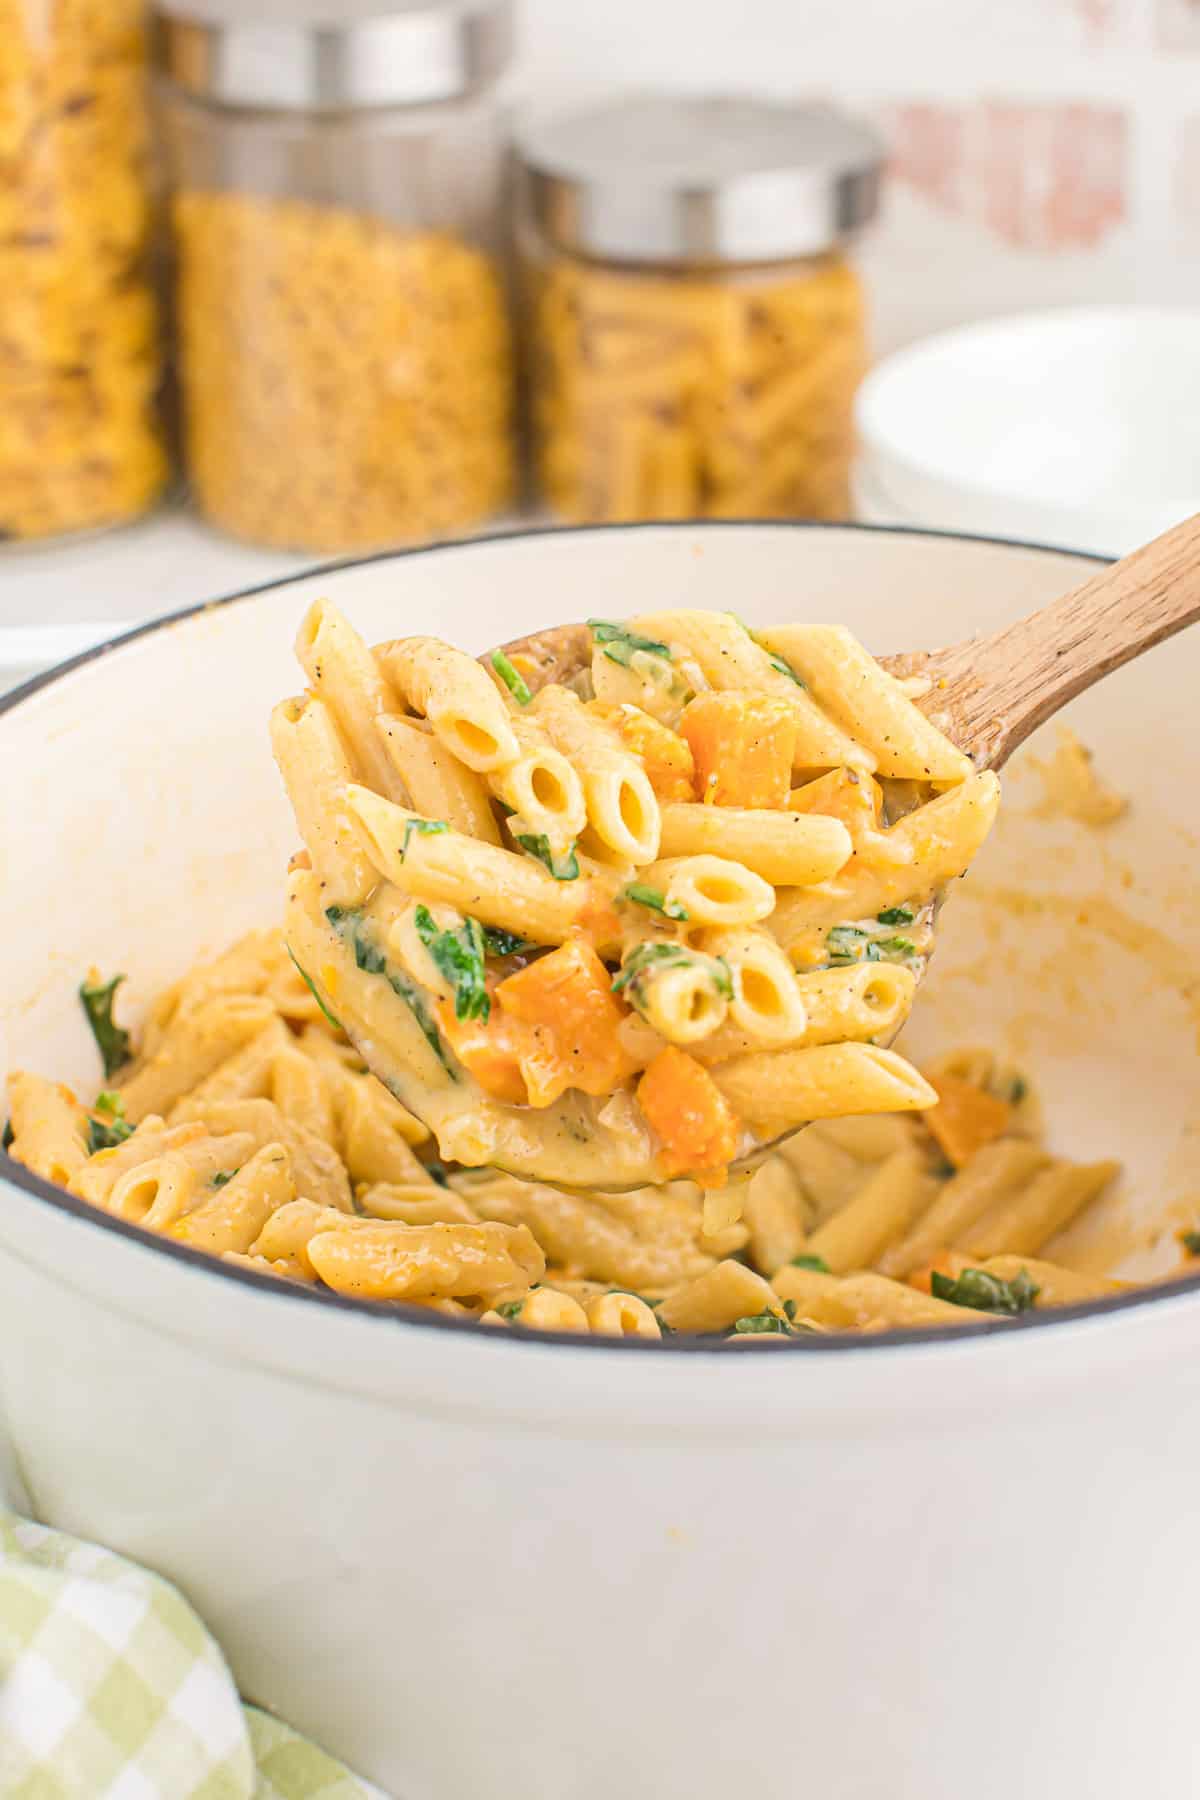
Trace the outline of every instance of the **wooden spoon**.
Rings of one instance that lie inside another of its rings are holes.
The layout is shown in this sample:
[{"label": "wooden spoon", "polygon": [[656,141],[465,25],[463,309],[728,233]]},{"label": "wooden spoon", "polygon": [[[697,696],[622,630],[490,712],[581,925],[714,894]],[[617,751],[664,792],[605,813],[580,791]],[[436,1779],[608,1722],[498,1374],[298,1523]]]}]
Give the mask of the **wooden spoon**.
[{"label": "wooden spoon", "polygon": [[[938,651],[916,651],[879,659],[894,675],[927,677],[932,687],[916,703],[981,768],[999,768],[1031,733],[1078,694],[1135,657],[1200,619],[1200,515],[1196,515],[1102,570],[1049,605],[986,637],[980,635]],[[509,655],[529,659],[521,665],[530,689],[569,678],[590,662],[592,636],[585,625],[566,625],[541,632],[504,647]]]}]

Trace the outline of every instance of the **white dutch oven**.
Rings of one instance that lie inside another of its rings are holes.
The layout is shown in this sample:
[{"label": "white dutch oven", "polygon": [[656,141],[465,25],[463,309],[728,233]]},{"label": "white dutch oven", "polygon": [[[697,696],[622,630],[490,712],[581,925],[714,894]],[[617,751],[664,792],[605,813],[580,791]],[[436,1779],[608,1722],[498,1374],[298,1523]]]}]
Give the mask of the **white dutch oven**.
[{"label": "white dutch oven", "polygon": [[[9,1165],[0,1200],[0,1386],[12,1498],[54,1524],[110,1545],[176,1579],[222,1640],[245,1694],[296,1722],[404,1800],[612,1800],[810,1792],[843,1800],[1127,1800],[1195,1792],[1195,1622],[1200,1613],[1200,1294],[1194,1281],[1014,1326],[979,1325],[955,1335],[728,1349],[520,1339],[283,1288],[117,1224]],[[371,562],[285,583],[147,630],[33,685],[0,707],[3,926],[0,935],[0,1069],[23,1064],[93,1086],[97,1075],[73,990],[88,965],[128,970],[127,1008],[250,926],[275,918],[293,831],[266,745],[268,708],[296,682],[289,645],[306,602],[327,592],[371,638],[432,629],[479,648],[551,621],[671,605],[734,607],[752,620],[844,619],[877,651],[942,641],[1030,608],[1086,574],[1085,560],[1008,544],[862,530],[730,525],[532,535]],[[1024,815],[1019,775],[1013,818],[952,906],[915,1048],[995,1040],[1038,1067],[1062,1150],[1124,1157],[1134,1200],[1185,1199],[1199,1086],[1186,984],[1197,977],[1195,794],[1200,637],[1188,637],[1129,668],[1073,710],[1102,767],[1138,794],[1134,815],[1102,839]],[[1023,913],[990,889],[1032,888]]]}]

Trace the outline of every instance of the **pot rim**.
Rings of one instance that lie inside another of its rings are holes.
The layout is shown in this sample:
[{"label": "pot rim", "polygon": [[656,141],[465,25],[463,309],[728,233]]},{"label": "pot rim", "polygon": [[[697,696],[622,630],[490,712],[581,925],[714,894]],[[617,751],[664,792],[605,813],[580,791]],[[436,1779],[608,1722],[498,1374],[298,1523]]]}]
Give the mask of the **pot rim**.
[{"label": "pot rim", "polygon": [[[573,526],[537,526],[384,551],[317,564],[161,615],[109,638],[35,676],[0,697],[0,721],[34,695],[90,663],[177,623],[299,583],[365,566],[470,549],[480,545],[625,532],[833,531],[986,544],[1001,548],[1069,556],[1103,566],[1114,559],[1094,552],[1026,539],[903,524],[743,518],[717,521],[643,521]],[[365,1300],[292,1283],[233,1264],[109,1214],[49,1182],[0,1152],[0,1177],[40,1201],[99,1230],[116,1234],[218,1280],[272,1295],[282,1302],[325,1308],[373,1318],[395,1329],[476,1334],[477,1322],[449,1318],[400,1303]],[[1060,1329],[1098,1316],[1138,1309],[1200,1290],[1200,1268],[1195,1274],[1010,1320],[980,1314],[977,1323],[941,1327],[899,1328],[875,1334],[806,1334],[769,1345],[771,1355],[879,1355],[933,1343],[956,1344],[988,1336]],[[630,1355],[745,1356],[747,1346],[722,1339],[689,1338],[681,1334],[665,1339],[591,1337],[516,1326],[489,1334],[498,1342]]]}]

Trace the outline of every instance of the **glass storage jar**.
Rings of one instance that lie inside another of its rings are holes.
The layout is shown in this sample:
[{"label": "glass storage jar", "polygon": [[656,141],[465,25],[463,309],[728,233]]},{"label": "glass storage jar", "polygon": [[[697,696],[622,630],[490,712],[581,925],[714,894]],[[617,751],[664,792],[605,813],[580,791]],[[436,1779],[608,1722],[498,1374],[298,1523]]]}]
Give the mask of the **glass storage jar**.
[{"label": "glass storage jar", "polygon": [[845,517],[849,510],[853,398],[865,364],[864,297],[846,249],[876,210],[882,149],[873,132],[829,108],[733,98],[645,98],[531,127],[520,140],[521,234],[532,424],[541,496],[557,515],[574,521],[753,516]]},{"label": "glass storage jar", "polygon": [[465,530],[506,506],[513,487],[511,332],[497,250],[504,153],[496,85],[510,53],[509,0],[156,0],[156,56],[171,169],[176,311],[187,469],[195,500],[209,520],[235,536],[266,546],[324,552],[360,551]]},{"label": "glass storage jar", "polygon": [[111,525],[137,516],[153,503],[166,481],[167,467],[156,411],[161,374],[159,318],[149,263],[151,217],[142,0],[10,0],[0,8],[0,459],[0,537],[20,540]]}]

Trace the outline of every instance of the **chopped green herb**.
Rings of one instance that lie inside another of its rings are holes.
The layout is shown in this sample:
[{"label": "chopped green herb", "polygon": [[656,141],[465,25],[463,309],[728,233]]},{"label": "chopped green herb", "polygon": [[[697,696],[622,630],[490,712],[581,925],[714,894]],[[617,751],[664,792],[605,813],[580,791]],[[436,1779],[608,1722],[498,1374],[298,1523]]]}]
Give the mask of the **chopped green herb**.
[{"label": "chopped green herb", "polygon": [[1009,1102],[1013,1105],[1018,1105],[1025,1099],[1028,1093],[1028,1084],[1024,1077],[1018,1075],[1011,1082],[1008,1095]]},{"label": "chopped green herb", "polygon": [[827,1263],[821,1256],[802,1253],[792,1258],[790,1266],[807,1269],[826,1274],[831,1272]]},{"label": "chopped green herb", "polygon": [[683,945],[665,941],[661,942],[645,942],[637,945],[627,958],[611,985],[613,992],[620,992],[654,966],[677,966],[693,961],[692,953]]},{"label": "chopped green herb", "polygon": [[887,938],[873,940],[868,947],[867,960],[898,960],[912,958],[918,953],[913,939],[897,934]]},{"label": "chopped green herb", "polygon": [[789,1298],[784,1300],[783,1305],[784,1312],[789,1322],[794,1321],[797,1310],[797,1302],[793,1299]]},{"label": "chopped green herb", "polygon": [[574,844],[562,858],[555,859],[546,834],[525,834],[516,836],[516,841],[524,850],[543,864],[558,882],[578,879],[580,872]]},{"label": "chopped green herb", "polygon": [[768,1334],[791,1335],[790,1321],[769,1310],[764,1310],[758,1314],[745,1316],[735,1321],[731,1329],[734,1334]]},{"label": "chopped green herb", "polygon": [[648,941],[637,945],[627,958],[611,985],[613,993],[631,988],[631,997],[635,997],[642,978],[655,967],[676,967],[690,964],[704,966],[717,992],[729,1000],[733,995],[732,972],[723,957],[703,957],[680,944],[664,941]]},{"label": "chopped green herb", "polygon": [[134,1126],[126,1119],[122,1095],[111,1090],[102,1090],[97,1096],[93,1110],[94,1117],[89,1118],[87,1130],[89,1153],[94,1154],[101,1150],[115,1147],[133,1134]]},{"label": "chopped green herb", "polygon": [[517,1319],[524,1305],[524,1298],[500,1303],[494,1309],[499,1316],[511,1322]]},{"label": "chopped green herb", "polygon": [[948,1158],[942,1157],[932,1166],[931,1174],[938,1179],[948,1179],[956,1173],[956,1167]]},{"label": "chopped green herb", "polygon": [[439,821],[420,819],[410,819],[406,823],[400,853],[402,862],[407,853],[411,837],[414,833],[421,835],[431,835],[445,833],[450,829],[446,821]]},{"label": "chopped green herb", "polygon": [[532,694],[527,684],[504,652],[497,649],[491,656],[492,667],[519,705],[526,706],[532,701]]},{"label": "chopped green herb", "polygon": [[413,918],[417,933],[438,970],[451,986],[455,996],[455,1017],[459,1020],[479,1019],[485,1023],[489,1018],[491,1004],[485,981],[485,952],[483,932],[478,921],[468,916],[458,930],[440,930],[426,906],[420,905],[414,910]]},{"label": "chopped green herb", "polygon": [[960,1306],[991,1313],[1013,1316],[1032,1308],[1040,1289],[1024,1268],[1012,1280],[1005,1280],[981,1269],[965,1269],[956,1279],[946,1276],[935,1270],[931,1277],[931,1291],[934,1297]]},{"label": "chopped green herb", "polygon": [[11,1119],[7,1119],[4,1124],[3,1131],[0,1135],[0,1148],[7,1152],[13,1144],[15,1137]]},{"label": "chopped green herb", "polygon": [[211,1178],[210,1185],[214,1188],[221,1188],[230,1182],[239,1171],[235,1169],[216,1172]]},{"label": "chopped green herb", "polygon": [[826,936],[826,947],[828,960],[832,966],[843,966],[860,962],[873,962],[906,960],[917,955],[917,948],[912,939],[899,935],[880,937],[874,935],[866,928],[847,923],[830,927]]},{"label": "chopped green herb", "polygon": [[534,948],[533,942],[514,933],[499,928],[483,927],[483,937],[486,954],[498,957],[504,957]]},{"label": "chopped green herb", "polygon": [[295,957],[289,946],[288,955],[317,1003],[319,1009],[326,1020],[334,1029],[340,1032],[344,1029],[335,1015],[330,1011],[311,978]]},{"label": "chopped green herb", "polygon": [[1191,1256],[1200,1256],[1200,1230],[1188,1230],[1180,1233],[1180,1241]]},{"label": "chopped green herb", "polygon": [[[447,1056],[438,1030],[430,1016],[419,988],[405,976],[390,967],[384,954],[368,937],[360,908],[333,908],[326,910],[326,916],[344,938],[349,935],[357,967],[368,974],[381,975],[387,980],[394,993],[408,1005],[429,1045],[452,1079],[457,1081],[458,1076]],[[447,829],[444,825],[434,829]]]},{"label": "chopped green herb", "polygon": [[449,1187],[449,1183],[446,1166],[436,1159],[432,1159],[423,1165],[436,1185],[444,1189]]},{"label": "chopped green herb", "polygon": [[632,883],[624,889],[619,898],[638,904],[660,913],[670,919],[680,922],[686,922],[689,918],[688,911],[677,902],[665,898],[662,892],[645,884]]},{"label": "chopped green herb", "polygon": [[738,614],[730,612],[728,616],[732,617],[735,621],[758,646],[763,652],[772,668],[785,676],[799,687],[804,688],[805,684],[790,665],[781,657],[769,651],[749,625]]},{"label": "chopped green herb", "polygon": [[116,1025],[113,1016],[114,997],[118,986],[127,978],[119,973],[107,984],[90,986],[86,981],[79,986],[79,997],[102,1058],[105,1076],[110,1077],[120,1070],[131,1058],[130,1033]]},{"label": "chopped green herb", "polygon": [[430,1016],[420,989],[403,975],[386,967],[383,971],[392,989],[409,1007],[428,1044],[452,1080],[457,1081],[458,1077],[454,1067],[450,1062],[435,1023]]},{"label": "chopped green herb", "polygon": [[621,624],[594,619],[590,619],[587,623],[606,657],[621,666],[629,667],[634,654],[638,652],[672,660],[669,646],[662,642],[644,637],[629,631]]},{"label": "chopped green herb", "polygon": [[903,904],[883,909],[877,916],[878,922],[882,924],[891,926],[911,924],[916,916],[913,908]]}]

